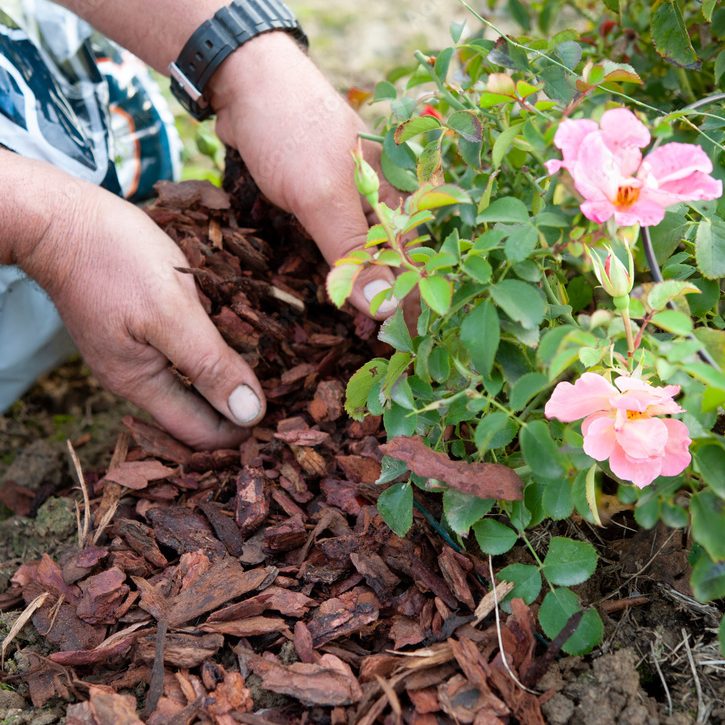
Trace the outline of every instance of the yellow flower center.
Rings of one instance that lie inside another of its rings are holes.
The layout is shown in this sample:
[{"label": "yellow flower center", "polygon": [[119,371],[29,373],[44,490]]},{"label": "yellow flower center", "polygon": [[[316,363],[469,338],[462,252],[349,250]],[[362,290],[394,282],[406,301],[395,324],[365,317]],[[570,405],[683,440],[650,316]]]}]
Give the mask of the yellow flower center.
[{"label": "yellow flower center", "polygon": [[646,413],[642,412],[628,410],[626,413],[628,420],[637,420],[649,417]]},{"label": "yellow flower center", "polygon": [[615,203],[619,208],[627,208],[632,206],[638,199],[640,195],[640,188],[633,186],[623,185],[618,188]]}]

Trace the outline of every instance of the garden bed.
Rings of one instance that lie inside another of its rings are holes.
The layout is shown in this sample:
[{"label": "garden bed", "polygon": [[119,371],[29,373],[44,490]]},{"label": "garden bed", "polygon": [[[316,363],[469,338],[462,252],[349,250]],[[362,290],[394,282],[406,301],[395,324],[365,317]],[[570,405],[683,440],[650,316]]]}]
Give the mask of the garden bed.
[{"label": "garden bed", "polygon": [[[717,645],[718,609],[693,601],[688,585],[687,538],[684,530],[635,531],[630,506],[604,496],[601,513],[608,526],[598,531],[581,519],[546,524],[530,533],[534,549],[543,554],[554,535],[592,542],[601,557],[598,573],[576,592],[604,618],[604,645],[588,657],[565,657],[559,652],[566,635],[551,643],[537,629],[535,611],[520,600],[504,605],[507,583],[495,581],[497,570],[532,558],[522,545],[489,563],[470,536],[464,551],[440,527],[440,499],[417,490],[414,527],[405,539],[392,534],[375,510],[384,436],[379,418],[351,422],[343,408],[346,381],[370,357],[388,354],[372,321],[347,309],[339,312],[325,300],[325,264],[298,225],[263,199],[236,159],[228,177],[237,179],[229,195],[206,184],[163,185],[149,213],[185,252],[205,306],[226,339],[256,370],[269,400],[269,413],[238,450],[194,453],[143,420],[126,415],[119,430],[95,430],[93,405],[63,432],[71,439],[91,507],[84,507],[75,469],[55,422],[32,416],[33,395],[107,401],[102,393],[82,387],[77,396],[70,367],[34,393],[0,427],[14,459],[3,471],[0,497],[16,514],[0,523],[0,637],[5,638],[0,717],[5,722],[133,723],[225,723],[360,722],[687,723],[725,720],[725,676]],[[31,620],[18,631],[23,609]]]}]

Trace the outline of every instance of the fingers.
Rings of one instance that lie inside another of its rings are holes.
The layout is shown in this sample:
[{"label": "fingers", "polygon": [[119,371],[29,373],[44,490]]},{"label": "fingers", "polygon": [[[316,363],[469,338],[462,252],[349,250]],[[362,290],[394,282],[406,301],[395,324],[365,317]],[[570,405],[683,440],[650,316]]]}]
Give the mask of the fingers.
[{"label": "fingers", "polygon": [[229,421],[243,427],[253,426],[263,418],[266,408],[263,391],[255,375],[245,360],[228,346],[205,313],[200,305],[191,304],[179,310],[174,320],[182,320],[183,324],[160,325],[147,336],[147,341],[168,358],[210,404]]},{"label": "fingers", "polygon": [[186,389],[168,367],[168,363],[160,354],[158,368],[150,375],[145,368],[143,377],[136,382],[131,390],[121,392],[128,400],[152,415],[156,422],[177,439],[195,449],[206,450],[216,450],[224,448],[236,448],[243,441],[245,433],[240,427],[223,418],[205,401],[191,390]]}]

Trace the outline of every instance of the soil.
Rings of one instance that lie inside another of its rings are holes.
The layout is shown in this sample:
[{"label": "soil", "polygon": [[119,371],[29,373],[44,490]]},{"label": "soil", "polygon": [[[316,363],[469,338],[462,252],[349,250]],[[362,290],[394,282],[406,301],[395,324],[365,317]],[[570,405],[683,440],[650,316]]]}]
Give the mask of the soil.
[{"label": "soil", "polygon": [[[341,385],[359,362],[380,351],[373,327],[361,317],[335,311],[323,301],[324,264],[293,222],[265,204],[251,184],[232,189],[233,211],[200,203],[201,187],[168,188],[151,213],[187,254],[209,309],[232,344],[254,364],[270,398],[270,415],[239,450],[190,459],[160,432],[143,426],[143,415],[101,390],[79,360],[43,379],[0,423],[0,641],[8,637],[0,686],[0,723],[113,723],[154,722],[343,723],[352,722],[421,723],[474,722],[505,722],[577,724],[725,722],[725,667],[714,636],[722,608],[695,603],[688,586],[688,538],[685,531],[638,531],[628,508],[613,513],[605,530],[594,530],[584,522],[548,524],[532,534],[534,547],[544,552],[550,536],[561,534],[588,539],[598,548],[601,563],[595,578],[577,590],[585,603],[597,606],[607,626],[603,646],[586,658],[557,655],[530,624],[536,612],[521,605],[502,617],[501,637],[512,669],[537,695],[513,687],[503,667],[493,613],[473,628],[470,613],[488,591],[487,565],[473,548],[459,557],[419,515],[406,542],[392,535],[374,512],[379,446],[384,440],[378,421],[354,425],[340,411]],[[315,55],[340,84],[373,82],[412,48],[441,45],[459,3],[365,3],[365,18],[339,1],[301,0],[296,6],[316,42]],[[83,500],[68,457],[67,439],[78,453],[91,499],[93,533],[99,529],[103,509],[118,506],[95,545],[79,547],[76,508]],[[102,638],[136,626],[119,648],[88,655]],[[50,595],[20,631],[9,634],[22,611],[46,590]],[[269,296],[270,284],[305,303],[303,311]],[[518,549],[493,561],[496,570],[514,561],[530,561],[528,552]],[[103,478],[122,461],[127,487]],[[209,219],[223,230],[221,255]],[[155,594],[175,603],[175,620]],[[115,569],[105,588],[97,577]],[[535,678],[536,664],[554,662]],[[419,500],[435,513],[435,498]],[[211,591],[217,600],[198,608]]]}]

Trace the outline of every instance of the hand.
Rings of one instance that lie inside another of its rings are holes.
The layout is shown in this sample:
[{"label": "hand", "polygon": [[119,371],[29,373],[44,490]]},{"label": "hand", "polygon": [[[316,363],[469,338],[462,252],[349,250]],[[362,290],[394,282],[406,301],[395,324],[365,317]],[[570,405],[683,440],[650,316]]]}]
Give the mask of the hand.
[{"label": "hand", "polygon": [[[174,270],[188,265],[178,247],[140,210],[101,189],[68,179],[79,191],[68,196],[73,200],[50,225],[40,242],[19,263],[49,292],[83,357],[104,386],[149,412],[170,433],[195,448],[218,448],[238,446],[243,434],[238,426],[251,426],[263,418],[265,407],[263,391],[247,363],[226,344],[201,306],[192,276]],[[187,389],[170,368],[170,361],[204,398]]]},{"label": "hand", "polygon": [[[269,33],[254,39],[237,51],[222,66],[212,83],[212,104],[217,113],[217,133],[226,144],[237,148],[262,192],[275,204],[295,215],[313,238],[330,264],[365,244],[369,224],[374,223],[372,211],[364,206],[354,184],[354,165],[351,153],[358,143],[358,134],[366,130],[364,123],[332,87],[292,39],[286,33]],[[369,314],[371,299],[395,280],[388,268],[368,267],[358,278],[351,300],[358,309]],[[380,145],[363,141],[364,158],[379,171]],[[384,182],[381,186],[381,199],[395,208],[401,195]],[[377,316],[384,319],[394,311],[398,301],[390,300],[381,305]]]}]

